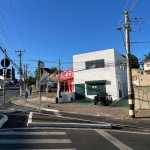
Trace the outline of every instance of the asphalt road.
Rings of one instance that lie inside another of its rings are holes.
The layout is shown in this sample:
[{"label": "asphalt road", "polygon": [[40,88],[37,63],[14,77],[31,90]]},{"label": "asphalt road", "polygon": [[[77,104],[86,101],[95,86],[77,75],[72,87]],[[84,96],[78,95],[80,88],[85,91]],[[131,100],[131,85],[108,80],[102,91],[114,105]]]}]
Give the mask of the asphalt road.
[{"label": "asphalt road", "polygon": [[[13,97],[19,94],[19,88],[9,87],[11,88],[7,87],[6,86],[5,93],[5,108],[9,108],[11,105],[10,103],[9,105],[9,100]],[[0,107],[3,107],[3,91],[1,88],[0,93]]]},{"label": "asphalt road", "polygon": [[[139,150],[146,150],[150,149],[150,133],[147,131],[141,131],[134,128],[128,128],[107,130],[97,129],[85,129],[81,128],[77,129],[75,128],[71,129],[61,128],[33,128],[27,127],[27,124],[29,113],[30,112],[18,111],[14,113],[8,114],[7,115],[9,119],[0,130],[0,148],[5,150],[9,149],[22,150],[26,149],[39,150],[51,149],[78,150],[97,150],[99,149],[104,150],[108,149],[117,150],[117,149],[130,150],[134,149]],[[66,113],[60,112],[61,116],[81,119],[90,120],[98,122],[115,122],[113,119],[107,118],[96,117],[84,115],[70,113]],[[8,104],[8,100],[17,94],[19,94],[19,90],[6,90],[6,103],[7,107],[11,107],[14,105],[9,103]],[[49,113],[56,116],[55,112],[44,112]],[[2,91],[0,91],[0,101],[2,98]],[[118,123],[118,120],[116,120],[116,123]],[[132,120],[131,123],[132,126]]]},{"label": "asphalt road", "polygon": [[149,130],[150,132],[150,122],[148,121],[142,121],[134,119],[133,121],[132,119],[130,120],[116,119],[104,117],[97,116],[87,115],[79,114],[75,113],[59,112],[60,113],[62,117],[66,117],[75,118],[81,119],[88,120],[96,122],[105,122],[110,123],[116,126],[120,126],[129,127],[129,126],[134,128],[134,127],[136,128],[137,127]]},{"label": "asphalt road", "polygon": [[131,149],[140,150],[148,150],[150,147],[150,134],[143,133],[139,132],[124,131],[124,132],[112,130],[88,129],[63,129],[59,128],[59,129],[50,128],[44,129],[39,128],[37,129],[28,129],[0,130],[0,149],[11,150],[9,149],[22,150],[26,149],[39,150],[53,149],[66,150],[108,150],[106,149],[116,150],[120,149],[125,150],[133,150]]}]

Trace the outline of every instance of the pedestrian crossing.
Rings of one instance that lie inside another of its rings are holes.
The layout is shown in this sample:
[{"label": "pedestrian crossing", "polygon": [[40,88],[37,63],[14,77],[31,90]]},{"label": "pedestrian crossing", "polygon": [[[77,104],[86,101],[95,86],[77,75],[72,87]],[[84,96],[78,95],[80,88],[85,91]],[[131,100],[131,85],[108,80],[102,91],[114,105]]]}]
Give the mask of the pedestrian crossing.
[{"label": "pedestrian crossing", "polygon": [[56,132],[23,132],[12,131],[8,132],[0,132],[0,150],[8,150],[12,149],[17,150],[54,150],[75,150],[77,149],[72,146],[72,142],[70,139],[66,138],[67,136],[66,132],[60,132],[62,131]]},{"label": "pedestrian crossing", "polygon": [[37,107],[35,107],[35,108],[21,105],[16,105],[16,104],[11,107],[11,108],[16,110],[16,111],[29,112],[39,112],[39,108]]}]

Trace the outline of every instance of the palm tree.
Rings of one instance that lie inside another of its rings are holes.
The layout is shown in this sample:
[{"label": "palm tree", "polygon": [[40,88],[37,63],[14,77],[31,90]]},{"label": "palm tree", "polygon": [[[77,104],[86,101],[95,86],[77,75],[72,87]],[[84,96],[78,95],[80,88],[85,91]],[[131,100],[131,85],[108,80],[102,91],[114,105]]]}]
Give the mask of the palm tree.
[{"label": "palm tree", "polygon": [[150,53],[146,54],[148,55],[144,54],[145,57],[143,61],[145,62],[149,62],[150,60]]},{"label": "palm tree", "polygon": [[34,73],[35,78],[38,79],[40,78],[40,70],[41,69],[37,68]]},{"label": "palm tree", "polygon": [[[131,54],[130,55],[131,68],[137,68],[138,69],[140,65],[138,61],[138,59],[135,55]],[[126,59],[126,56],[122,55],[125,59]]]}]

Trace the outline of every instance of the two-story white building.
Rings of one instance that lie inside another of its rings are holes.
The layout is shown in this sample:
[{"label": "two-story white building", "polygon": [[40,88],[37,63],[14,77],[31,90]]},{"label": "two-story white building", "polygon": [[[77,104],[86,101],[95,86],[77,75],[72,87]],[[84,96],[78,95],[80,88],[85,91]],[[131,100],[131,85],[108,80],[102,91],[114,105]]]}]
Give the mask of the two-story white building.
[{"label": "two-story white building", "polygon": [[118,52],[114,49],[113,48],[111,49],[102,50],[81,54],[73,55],[73,60],[74,76],[75,96],[76,99],[93,99],[94,95],[95,95],[100,91],[105,91],[112,95],[113,100],[117,100],[124,97],[127,97],[127,79],[126,62],[125,58]]}]

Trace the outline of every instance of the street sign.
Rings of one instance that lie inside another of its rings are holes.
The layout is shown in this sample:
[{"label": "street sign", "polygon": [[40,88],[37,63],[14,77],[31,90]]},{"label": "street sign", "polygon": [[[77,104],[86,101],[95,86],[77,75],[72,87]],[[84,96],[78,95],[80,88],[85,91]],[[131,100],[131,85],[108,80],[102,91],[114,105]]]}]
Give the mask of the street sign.
[{"label": "street sign", "polygon": [[[8,67],[10,64],[10,62],[6,57],[5,62],[5,67]],[[4,67],[4,58],[1,62],[1,66]]]},{"label": "street sign", "polygon": [[43,63],[40,59],[38,62],[38,67],[40,68],[44,68],[44,61]]}]

